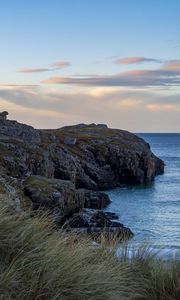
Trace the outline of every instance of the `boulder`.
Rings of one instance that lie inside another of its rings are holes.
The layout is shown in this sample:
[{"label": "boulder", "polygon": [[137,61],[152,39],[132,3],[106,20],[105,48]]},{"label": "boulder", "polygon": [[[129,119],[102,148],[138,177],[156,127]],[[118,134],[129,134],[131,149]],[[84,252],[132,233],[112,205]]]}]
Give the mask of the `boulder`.
[{"label": "boulder", "polygon": [[6,111],[4,111],[0,113],[0,120],[1,122],[5,122],[7,120],[8,112]]},{"label": "boulder", "polygon": [[85,190],[84,191],[85,201],[84,206],[85,208],[98,209],[102,209],[108,206],[109,203],[110,205],[110,199],[108,195],[102,192],[97,191]]},{"label": "boulder", "polygon": [[54,208],[58,207],[60,216],[63,217],[67,215],[71,215],[72,213],[77,212],[84,207],[84,192],[80,190],[76,190],[74,184],[71,182],[66,180],[52,179],[47,179],[46,177],[38,176],[28,176],[24,181],[24,187],[25,195],[30,197],[32,201],[33,205],[33,209],[37,209],[43,207],[50,209],[54,209]]}]

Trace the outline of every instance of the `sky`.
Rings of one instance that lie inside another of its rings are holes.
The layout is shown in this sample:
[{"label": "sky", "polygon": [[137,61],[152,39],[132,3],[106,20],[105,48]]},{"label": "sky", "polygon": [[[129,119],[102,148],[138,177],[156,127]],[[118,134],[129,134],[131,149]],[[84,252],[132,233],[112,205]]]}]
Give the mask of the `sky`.
[{"label": "sky", "polygon": [[9,118],[31,125],[37,128],[58,128],[65,125],[81,123],[105,123],[110,127],[123,129],[135,132],[180,132],[180,21],[179,17],[180,7],[180,0],[72,0],[33,0],[29,1],[19,0],[0,1],[0,111],[5,110],[9,112]]}]

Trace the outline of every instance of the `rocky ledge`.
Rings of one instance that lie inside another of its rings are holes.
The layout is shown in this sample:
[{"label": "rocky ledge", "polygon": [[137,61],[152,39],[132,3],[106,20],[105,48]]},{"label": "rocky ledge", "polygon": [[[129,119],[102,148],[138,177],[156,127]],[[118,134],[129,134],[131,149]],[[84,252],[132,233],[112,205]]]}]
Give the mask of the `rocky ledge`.
[{"label": "rocky ledge", "polygon": [[98,233],[104,231],[110,233],[114,232],[117,236],[122,237],[124,232],[128,237],[132,236],[132,232],[121,224],[114,220],[114,216],[99,210],[110,204],[110,199],[102,190],[132,184],[142,184],[151,182],[156,175],[163,173],[164,169],[164,163],[151,152],[149,144],[142,139],[131,133],[121,130],[108,128],[105,124],[81,124],[73,126],[69,126],[58,129],[44,130],[39,130],[27,125],[21,124],[16,121],[7,120],[7,111],[0,118],[0,192],[16,195],[17,211],[19,211],[29,204],[33,210],[48,209],[54,217],[57,224],[61,226],[65,224],[64,228],[69,229],[86,232],[91,233]]}]

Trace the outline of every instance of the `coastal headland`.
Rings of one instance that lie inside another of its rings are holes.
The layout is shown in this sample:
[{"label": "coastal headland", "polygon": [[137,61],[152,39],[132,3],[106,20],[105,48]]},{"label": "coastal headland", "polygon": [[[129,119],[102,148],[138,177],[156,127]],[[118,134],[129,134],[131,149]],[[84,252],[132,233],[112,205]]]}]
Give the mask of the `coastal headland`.
[{"label": "coastal headland", "polygon": [[149,144],[142,139],[127,131],[109,128],[104,124],[81,124],[63,127],[58,129],[35,129],[31,126],[19,123],[16,121],[7,119],[8,112],[2,112],[0,116],[0,183],[1,194],[8,194],[9,203],[6,203],[17,212],[28,209],[32,211],[47,210],[51,213],[57,226],[64,226],[65,231],[72,231],[76,233],[87,233],[98,235],[104,232],[109,235],[115,235],[121,239],[130,238],[133,234],[131,230],[119,223],[115,214],[101,211],[101,209],[107,206],[110,202],[108,195],[102,191],[112,188],[133,184],[144,184],[152,182],[156,175],[163,173],[164,169],[164,165],[163,161],[154,155],[151,151]]}]

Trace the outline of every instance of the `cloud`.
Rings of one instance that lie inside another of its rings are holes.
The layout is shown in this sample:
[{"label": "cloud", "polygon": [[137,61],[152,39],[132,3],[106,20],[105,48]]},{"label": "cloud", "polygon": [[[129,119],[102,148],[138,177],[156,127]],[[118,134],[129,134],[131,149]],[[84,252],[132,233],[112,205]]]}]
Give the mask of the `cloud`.
[{"label": "cloud", "polygon": [[160,103],[162,104],[156,103],[151,103],[153,104],[148,104],[146,105],[146,109],[153,112],[180,112],[180,103],[176,104],[177,103]]},{"label": "cloud", "polygon": [[51,70],[47,68],[25,68],[23,69],[19,69],[18,72],[21,73],[36,73],[47,72]]},{"label": "cloud", "polygon": [[16,89],[14,88],[20,89],[20,88],[24,89],[28,89],[28,88],[30,89],[35,88],[39,86],[39,84],[0,84],[0,89],[1,87],[4,88],[11,88]]},{"label": "cloud", "polygon": [[42,81],[42,83],[49,84],[62,84],[69,85],[90,86],[115,87],[132,87],[165,86],[180,86],[180,68],[176,65],[172,65],[172,62],[171,65],[164,65],[162,68],[153,70],[134,70],[123,72],[119,74],[111,75],[97,76],[99,75],[89,76],[85,75],[80,77],[50,77],[49,79]]},{"label": "cloud", "polygon": [[49,68],[23,68],[18,70],[18,72],[23,73],[39,73],[52,71],[59,70],[63,68],[65,68],[71,66],[71,63],[67,61],[58,61],[53,63],[51,63]]},{"label": "cloud", "polygon": [[53,69],[53,70],[60,69],[71,66],[71,63],[68,61],[58,61],[51,64],[51,65]]},{"label": "cloud", "polygon": [[[44,85],[18,84],[0,84],[0,110],[8,110],[13,118],[40,128],[46,127],[57,128],[67,124],[83,123],[107,123],[110,127],[123,128],[132,131],[175,131],[179,130],[180,96],[180,60],[168,60],[163,62],[159,68],[155,69],[136,69],[111,75],[99,75],[87,74],[75,76],[59,77],[52,77],[43,81]],[[68,67],[70,63],[61,61],[51,64],[49,69],[54,68]],[[58,85],[68,85],[67,89]]]},{"label": "cloud", "polygon": [[180,72],[180,60],[168,60],[170,61],[166,61],[163,66],[163,69],[167,70],[178,71]]},{"label": "cloud", "polygon": [[127,64],[136,64],[140,63],[151,62],[160,63],[161,61],[157,59],[142,57],[124,57],[126,58],[122,58],[115,60],[115,64],[122,64],[126,65]]},{"label": "cloud", "polygon": [[142,90],[125,88],[117,88],[95,87],[75,92],[64,92],[58,88],[52,88],[48,86],[40,86],[26,89],[22,87],[0,87],[0,102],[1,110],[8,110],[13,117],[23,122],[31,124],[37,127],[49,127],[57,128],[66,124],[85,123],[107,123],[110,127],[123,128],[132,131],[172,131],[177,131],[179,124],[179,115],[180,109],[179,94],[173,95],[169,90],[165,96],[161,94],[154,89],[150,91],[146,89]]}]

